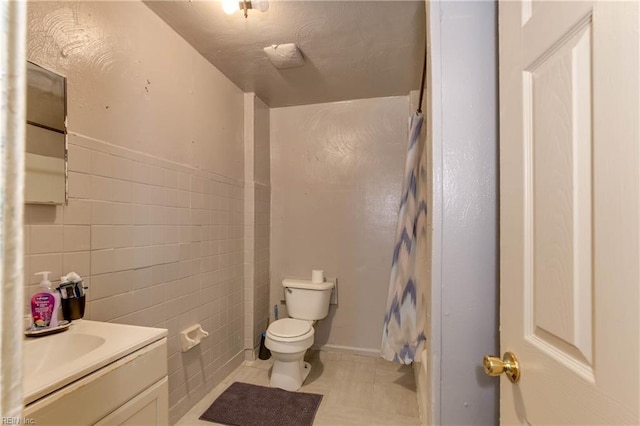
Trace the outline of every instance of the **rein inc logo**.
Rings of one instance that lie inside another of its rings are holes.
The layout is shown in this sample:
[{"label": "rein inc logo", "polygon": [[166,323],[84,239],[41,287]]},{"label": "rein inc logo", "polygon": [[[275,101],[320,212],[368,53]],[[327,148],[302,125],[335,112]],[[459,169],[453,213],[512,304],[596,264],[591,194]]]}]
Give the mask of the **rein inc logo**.
[{"label": "rein inc logo", "polygon": [[34,425],[36,424],[35,419],[26,417],[0,417],[0,424],[5,425]]}]

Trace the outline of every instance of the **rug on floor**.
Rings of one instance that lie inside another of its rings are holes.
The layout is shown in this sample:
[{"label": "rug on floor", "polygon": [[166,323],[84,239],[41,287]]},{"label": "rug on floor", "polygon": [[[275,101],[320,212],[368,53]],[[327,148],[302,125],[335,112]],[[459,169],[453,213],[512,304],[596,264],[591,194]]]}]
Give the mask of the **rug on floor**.
[{"label": "rug on floor", "polygon": [[312,426],[316,414],[323,396],[319,394],[291,392],[280,389],[260,386],[235,381],[228,389],[223,392],[201,416],[199,419],[228,425],[243,426]]}]

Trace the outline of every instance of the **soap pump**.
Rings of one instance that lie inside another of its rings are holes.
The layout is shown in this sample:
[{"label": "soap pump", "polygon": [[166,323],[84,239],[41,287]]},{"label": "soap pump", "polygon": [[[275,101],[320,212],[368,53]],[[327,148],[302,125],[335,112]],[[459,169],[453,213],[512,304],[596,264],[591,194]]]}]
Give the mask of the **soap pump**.
[{"label": "soap pump", "polygon": [[31,298],[31,305],[34,328],[56,327],[59,325],[58,320],[58,312],[60,305],[60,295],[52,289],[51,283],[48,278],[50,271],[45,271],[34,274],[37,275],[41,275],[42,279],[40,283],[41,290]]}]

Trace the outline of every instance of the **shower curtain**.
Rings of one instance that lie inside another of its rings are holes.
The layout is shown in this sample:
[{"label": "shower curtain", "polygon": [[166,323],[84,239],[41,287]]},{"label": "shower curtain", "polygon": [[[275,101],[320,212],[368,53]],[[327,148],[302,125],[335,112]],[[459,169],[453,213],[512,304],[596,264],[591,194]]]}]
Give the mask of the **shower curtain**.
[{"label": "shower curtain", "polygon": [[421,132],[424,119],[422,114],[419,110],[410,119],[409,142],[397,225],[396,230],[389,290],[387,300],[387,306],[384,322],[381,356],[387,360],[409,365],[419,356],[426,338],[424,332],[426,312],[424,289],[428,280],[427,235],[427,172],[425,167],[423,143],[421,143]]},{"label": "shower curtain", "polygon": [[22,372],[23,294],[23,201],[25,133],[26,63],[26,2],[0,0],[0,184],[0,277],[0,415],[3,421],[17,422],[22,414],[23,400]]}]

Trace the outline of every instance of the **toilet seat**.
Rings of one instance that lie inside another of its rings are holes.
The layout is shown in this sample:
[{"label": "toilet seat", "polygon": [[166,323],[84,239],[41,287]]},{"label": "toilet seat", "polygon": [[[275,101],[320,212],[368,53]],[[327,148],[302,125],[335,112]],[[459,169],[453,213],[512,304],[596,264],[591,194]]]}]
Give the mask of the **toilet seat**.
[{"label": "toilet seat", "polygon": [[276,321],[269,325],[267,332],[268,337],[275,341],[282,342],[296,342],[304,340],[314,335],[314,330],[312,326],[313,322],[311,321],[289,318],[285,318]]}]

